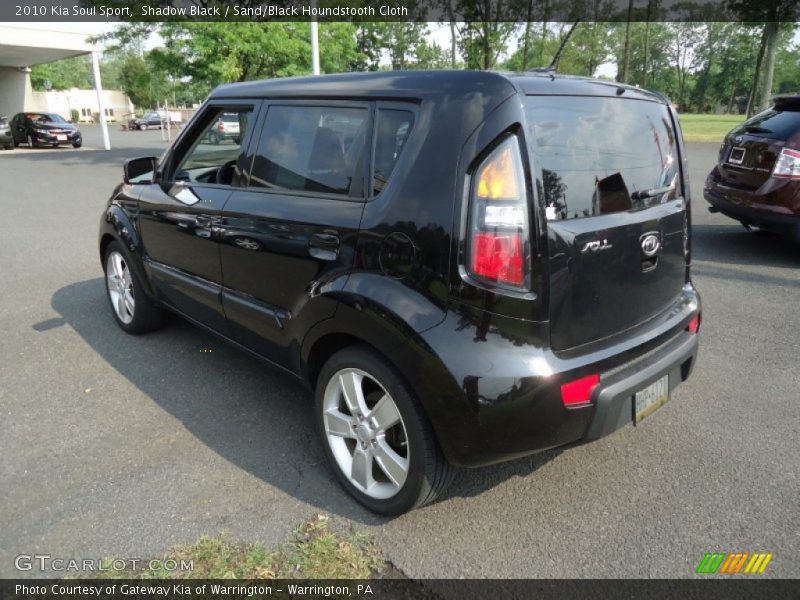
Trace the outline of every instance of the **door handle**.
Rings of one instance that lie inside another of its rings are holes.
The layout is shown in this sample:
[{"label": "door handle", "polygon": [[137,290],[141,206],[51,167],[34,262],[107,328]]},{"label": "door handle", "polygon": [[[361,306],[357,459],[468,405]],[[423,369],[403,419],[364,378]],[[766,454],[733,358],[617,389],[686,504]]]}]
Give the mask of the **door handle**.
[{"label": "door handle", "polygon": [[310,242],[309,241],[310,246],[328,249],[338,249],[340,241],[337,235],[325,233],[316,233],[311,235]]},{"label": "door handle", "polygon": [[313,257],[322,260],[331,261],[336,260],[339,250],[340,241],[338,236],[334,234],[324,233],[315,233],[310,236],[309,243],[309,254]]}]

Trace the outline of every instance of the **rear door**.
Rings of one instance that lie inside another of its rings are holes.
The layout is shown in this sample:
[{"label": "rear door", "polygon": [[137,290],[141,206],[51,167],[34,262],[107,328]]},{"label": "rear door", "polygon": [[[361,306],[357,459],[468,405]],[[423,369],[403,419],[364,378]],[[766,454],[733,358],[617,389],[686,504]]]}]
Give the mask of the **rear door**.
[{"label": "rear door", "polygon": [[233,338],[276,363],[290,367],[292,341],[315,322],[333,315],[335,303],[316,303],[313,314],[303,309],[325,284],[352,268],[358,230],[364,205],[368,160],[365,141],[369,137],[372,109],[369,103],[280,101],[269,104],[257,127],[260,136],[252,161],[247,188],[235,191],[225,205],[220,232],[222,269],[224,283],[223,304]]},{"label": "rear door", "polygon": [[672,305],[681,293],[686,277],[687,204],[683,194],[677,136],[668,107],[660,102],[620,97],[575,96],[528,96],[526,101],[527,135],[535,170],[540,170],[541,192],[547,219],[549,262],[549,308],[552,348],[564,350],[613,336],[652,318]]}]

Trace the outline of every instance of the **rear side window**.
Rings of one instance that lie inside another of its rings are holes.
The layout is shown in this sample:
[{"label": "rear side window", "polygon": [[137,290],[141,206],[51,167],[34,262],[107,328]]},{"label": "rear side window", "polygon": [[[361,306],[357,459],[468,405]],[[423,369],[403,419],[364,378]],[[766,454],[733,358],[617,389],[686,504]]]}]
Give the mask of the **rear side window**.
[{"label": "rear side window", "polygon": [[[657,102],[621,98],[565,96],[528,96],[526,100],[527,136],[534,162],[542,168],[541,190],[548,220],[580,218],[643,208],[680,196],[677,143],[667,107]],[[668,187],[669,191],[646,197],[641,192]]]},{"label": "rear side window", "polygon": [[250,186],[283,190],[300,190],[336,194],[347,194],[350,190],[364,147],[368,122],[368,110],[362,107],[289,106],[273,105],[268,109],[251,173]]},{"label": "rear side window", "polygon": [[376,197],[386,186],[403,148],[408,138],[413,122],[413,113],[409,111],[392,109],[379,109],[377,115],[376,140],[373,173],[373,193]]}]

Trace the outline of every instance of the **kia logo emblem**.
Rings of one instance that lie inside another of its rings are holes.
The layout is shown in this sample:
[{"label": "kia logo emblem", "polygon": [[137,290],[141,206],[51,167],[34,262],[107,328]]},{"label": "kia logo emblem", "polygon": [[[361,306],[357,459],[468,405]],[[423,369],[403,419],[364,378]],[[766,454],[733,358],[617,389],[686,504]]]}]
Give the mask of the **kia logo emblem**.
[{"label": "kia logo emblem", "polygon": [[661,245],[658,235],[655,233],[646,233],[641,238],[641,245],[643,253],[647,257],[651,257],[657,254],[660,249]]}]

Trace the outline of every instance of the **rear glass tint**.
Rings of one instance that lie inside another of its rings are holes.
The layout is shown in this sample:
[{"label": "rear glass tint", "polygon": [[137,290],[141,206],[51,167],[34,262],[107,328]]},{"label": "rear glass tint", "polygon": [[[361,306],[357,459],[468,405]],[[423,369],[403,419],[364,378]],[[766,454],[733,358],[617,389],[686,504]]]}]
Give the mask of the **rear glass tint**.
[{"label": "rear glass tint", "polygon": [[368,112],[366,108],[314,106],[287,106],[275,105],[269,107],[251,173],[250,186],[282,190],[300,190],[336,194],[347,194],[351,188],[357,165],[363,151],[368,123]]},{"label": "rear glass tint", "polygon": [[[656,102],[621,98],[565,96],[528,96],[526,100],[527,136],[535,164],[542,168],[542,181],[538,182],[545,203],[547,219],[571,219],[645,208],[680,195],[677,143],[667,106]],[[645,198],[639,198],[636,192],[669,187],[673,189]]]},{"label": "rear glass tint", "polygon": [[383,190],[386,185],[409,135],[413,120],[413,115],[410,111],[391,109],[379,109],[377,119],[377,130],[373,173],[373,194],[377,196]]},{"label": "rear glass tint", "polygon": [[800,132],[800,104],[796,103],[783,102],[756,115],[742,125],[732,131],[730,135],[747,134],[755,135],[765,138],[787,140]]}]

